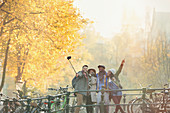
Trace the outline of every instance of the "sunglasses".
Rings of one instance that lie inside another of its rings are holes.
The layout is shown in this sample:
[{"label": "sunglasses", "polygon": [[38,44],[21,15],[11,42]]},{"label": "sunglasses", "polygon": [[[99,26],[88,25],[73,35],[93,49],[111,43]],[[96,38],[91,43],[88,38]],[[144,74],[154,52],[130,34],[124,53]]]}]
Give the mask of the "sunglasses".
[{"label": "sunglasses", "polygon": [[88,69],[88,67],[84,67],[83,69]]}]

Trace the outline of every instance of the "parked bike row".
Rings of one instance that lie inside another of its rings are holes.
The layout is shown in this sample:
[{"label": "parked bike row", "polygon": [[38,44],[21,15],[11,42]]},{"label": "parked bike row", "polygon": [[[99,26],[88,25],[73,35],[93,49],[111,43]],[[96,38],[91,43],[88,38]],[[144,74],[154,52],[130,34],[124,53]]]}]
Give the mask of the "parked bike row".
[{"label": "parked bike row", "polygon": [[169,88],[168,90],[163,89],[161,92],[156,92],[155,93],[156,89],[147,89],[146,87],[145,92],[146,92],[145,95],[140,96],[135,99],[130,100],[128,104],[127,109],[128,113],[144,113],[142,112],[147,113],[170,113],[170,95],[169,90],[170,92]]},{"label": "parked bike row", "polygon": [[[75,113],[74,109],[77,107],[81,107],[81,110],[85,112],[84,108],[88,106],[93,106],[94,112],[95,110],[95,106],[101,106],[101,108],[104,108],[104,100],[102,96],[103,96],[104,92],[109,91],[111,90],[105,90],[103,89],[98,91],[96,90],[92,90],[88,91],[89,92],[100,92],[102,93],[101,97],[102,101],[102,103],[98,104],[94,103],[91,105],[87,105],[75,106],[77,105],[77,101],[74,95],[77,91],[71,92],[68,91],[69,87],[68,86],[64,88],[60,87],[59,89],[52,88],[48,88],[49,91],[54,91],[57,93],[54,95],[49,95],[42,97],[36,98],[32,98],[28,96],[20,96],[19,92],[14,92],[12,93],[16,94],[16,98],[11,98],[3,94],[0,94],[1,99],[0,104],[1,104],[1,108],[0,113]],[[118,105],[122,105],[125,112],[132,113],[170,113],[170,89],[151,89],[147,88],[137,89],[120,89],[118,90],[129,92],[138,91],[142,91],[142,93],[137,95],[139,96],[138,97],[134,96],[136,94],[123,94],[124,100],[123,98],[123,103]],[[116,106],[116,104],[109,104],[110,108],[114,106]],[[135,97],[135,98],[131,100],[127,98],[130,97]],[[100,111],[104,113],[104,109]],[[83,92],[87,92],[87,91],[81,91]]]},{"label": "parked bike row", "polygon": [[11,98],[3,94],[0,94],[1,98],[5,98],[3,99],[1,99],[1,103],[2,109],[1,107],[0,113],[46,113],[53,112],[62,113],[68,103],[69,93],[67,91],[69,87],[68,86],[65,88],[60,87],[59,89],[52,88],[48,88],[48,90],[51,90],[56,91],[57,94],[55,95],[48,95],[44,97],[36,98],[32,98],[28,96],[20,96],[20,92],[14,92],[12,93],[16,94],[16,98]]}]

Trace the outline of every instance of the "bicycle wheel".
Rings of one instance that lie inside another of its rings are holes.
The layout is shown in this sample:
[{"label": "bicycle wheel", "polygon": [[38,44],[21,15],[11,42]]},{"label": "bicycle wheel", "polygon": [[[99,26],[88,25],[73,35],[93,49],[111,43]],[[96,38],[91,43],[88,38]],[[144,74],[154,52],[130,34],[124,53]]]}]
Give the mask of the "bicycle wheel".
[{"label": "bicycle wheel", "polygon": [[12,109],[9,107],[7,108],[7,112],[5,107],[4,106],[0,111],[0,113],[13,113]]},{"label": "bicycle wheel", "polygon": [[40,107],[40,113],[47,113],[48,111],[48,105],[43,102]]},{"label": "bicycle wheel", "polygon": [[0,113],[4,113],[5,112],[5,108],[3,107],[0,111]]},{"label": "bicycle wheel", "polygon": [[21,107],[17,107],[14,113],[24,113],[25,110]]},{"label": "bicycle wheel", "polygon": [[151,103],[153,102],[149,101],[149,99],[142,100],[144,99],[140,98],[135,100],[134,100],[131,107],[131,113],[142,113],[143,110],[145,113],[155,113],[154,109]]},{"label": "bicycle wheel", "polygon": [[56,103],[54,104],[56,105],[52,105],[55,107],[52,107],[56,109],[54,110],[58,112],[55,113],[65,113],[66,109],[67,101],[67,96],[63,96],[65,97],[61,99],[58,99]]},{"label": "bicycle wheel", "polygon": [[166,103],[165,108],[166,113],[170,113],[170,101],[169,99]]},{"label": "bicycle wheel", "polygon": [[132,105],[130,104],[134,103],[132,102],[136,100],[135,99],[131,99],[133,100],[129,101],[127,108],[127,112],[129,113],[133,113],[131,111],[131,107]]},{"label": "bicycle wheel", "polygon": [[72,101],[70,112],[73,113],[74,113],[74,109],[76,108],[73,107],[77,105],[77,103],[76,99],[75,97]]},{"label": "bicycle wheel", "polygon": [[61,103],[58,101],[57,101],[51,104],[51,112],[56,113],[62,113],[64,112],[60,111],[61,109]]}]

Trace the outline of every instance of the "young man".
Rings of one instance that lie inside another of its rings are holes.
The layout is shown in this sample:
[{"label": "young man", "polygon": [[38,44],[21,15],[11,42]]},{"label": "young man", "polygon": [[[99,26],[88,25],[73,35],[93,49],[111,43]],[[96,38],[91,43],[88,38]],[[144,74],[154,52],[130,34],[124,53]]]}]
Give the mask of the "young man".
[{"label": "young man", "polygon": [[[80,71],[76,74],[76,78],[75,85],[74,84],[75,91],[88,90],[88,81],[89,79],[87,69],[88,71],[88,67],[89,66],[85,65],[82,67],[82,71]],[[77,98],[77,105],[79,105],[77,106],[82,105],[83,101],[83,97],[86,96],[87,96],[88,93],[86,92],[78,92],[77,94],[76,92]],[[75,113],[79,113],[80,109],[80,107],[77,107],[75,109]]]},{"label": "young man", "polygon": [[[96,88],[97,90],[101,90],[103,88],[107,89],[108,85],[108,83],[107,74],[105,70],[105,66],[104,65],[100,65],[98,66],[99,72],[98,74],[97,72],[97,81]],[[109,93],[108,92],[104,92],[104,104],[107,105],[109,104]],[[102,100],[101,99],[101,94],[102,96],[101,92],[98,92],[97,97],[97,104],[100,104]],[[105,113],[109,113],[109,106],[105,106]],[[98,113],[100,107],[98,105],[96,108],[96,113]]]}]

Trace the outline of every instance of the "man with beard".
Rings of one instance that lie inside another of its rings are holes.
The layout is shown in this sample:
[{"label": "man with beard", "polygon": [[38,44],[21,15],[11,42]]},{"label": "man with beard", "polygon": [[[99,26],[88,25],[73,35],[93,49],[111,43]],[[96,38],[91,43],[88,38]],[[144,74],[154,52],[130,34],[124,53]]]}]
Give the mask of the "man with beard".
[{"label": "man with beard", "polygon": [[[102,88],[106,88],[107,90],[108,84],[107,86],[108,81],[107,74],[105,70],[105,66],[104,65],[100,65],[98,66],[99,72],[98,74],[97,72],[97,83],[96,88],[97,90],[101,90]],[[109,104],[109,93],[108,92],[104,92],[104,104],[107,105]],[[101,97],[102,93],[100,92],[98,92],[97,97],[97,104],[100,104],[102,100],[101,101]],[[105,106],[104,109],[105,107],[105,113],[109,113],[109,106]],[[100,108],[100,106],[97,106],[96,109],[96,113],[98,113],[99,110],[102,111],[98,108]]]},{"label": "man with beard", "polygon": [[[75,89],[75,91],[88,90],[88,86],[89,78],[87,70],[88,72],[88,67],[89,66],[85,65],[82,67],[82,71],[79,71],[76,75],[76,79],[73,81],[76,83],[72,83],[75,85],[73,85]],[[78,92],[76,93],[77,99],[77,104],[78,106],[82,105],[83,101],[83,97],[87,97],[88,93],[89,92]],[[80,109],[80,107],[76,107],[75,109],[75,113],[79,113]]]}]

